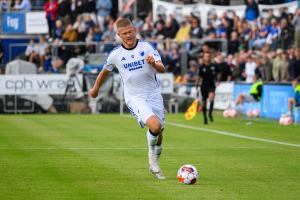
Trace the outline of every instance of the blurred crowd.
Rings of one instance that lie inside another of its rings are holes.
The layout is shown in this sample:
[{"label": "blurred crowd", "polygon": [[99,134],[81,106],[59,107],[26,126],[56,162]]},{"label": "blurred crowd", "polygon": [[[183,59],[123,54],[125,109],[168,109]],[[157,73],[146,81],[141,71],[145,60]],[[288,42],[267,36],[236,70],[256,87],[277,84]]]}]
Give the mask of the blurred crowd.
[{"label": "blurred crowd", "polygon": [[[246,7],[243,19],[231,10],[218,15],[213,9],[209,12],[205,28],[199,17],[192,13],[179,22],[174,16],[161,13],[156,16],[154,22],[151,10],[151,1],[138,1],[145,7],[134,15],[134,6],[135,0],[126,0],[122,5],[122,12],[118,12],[115,0],[49,0],[44,3],[42,8],[45,10],[49,28],[49,34],[45,36],[40,36],[38,41],[32,40],[28,45],[25,53],[28,61],[36,63],[40,68],[40,72],[50,72],[59,73],[70,58],[87,53],[103,53],[107,54],[115,47],[116,35],[114,24],[119,16],[131,18],[136,29],[139,38],[151,41],[159,51],[168,71],[173,73],[177,77],[177,81],[181,83],[192,83],[199,66],[203,61],[202,54],[207,51],[211,52],[213,58],[219,69],[221,82],[231,80],[251,82],[255,73],[259,73],[260,77],[265,81],[288,82],[300,75],[300,9],[295,13],[289,13],[286,7],[281,7],[279,15],[275,15],[272,9],[260,14],[258,2],[254,0],[245,0]],[[11,8],[16,9],[23,4],[29,3],[26,9],[30,9],[31,5],[29,0],[0,0],[0,2],[12,2]],[[183,72],[182,63],[182,56],[185,55],[188,69]],[[260,3],[283,3],[289,1],[266,0]],[[83,42],[85,45],[65,45],[65,42]],[[220,44],[227,41],[227,49],[222,49]],[[98,46],[93,43],[104,41],[104,45]],[[53,47],[56,49],[58,57],[53,55]],[[224,0],[217,2],[226,4],[231,2]]]}]

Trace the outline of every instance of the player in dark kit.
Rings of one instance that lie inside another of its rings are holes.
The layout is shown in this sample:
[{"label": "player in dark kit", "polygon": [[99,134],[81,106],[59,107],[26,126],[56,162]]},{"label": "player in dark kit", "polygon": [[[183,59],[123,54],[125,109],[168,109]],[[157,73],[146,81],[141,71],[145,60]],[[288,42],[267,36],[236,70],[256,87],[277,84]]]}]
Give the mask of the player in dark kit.
[{"label": "player in dark kit", "polygon": [[212,115],[214,104],[215,90],[216,86],[215,81],[217,74],[217,68],[215,64],[211,63],[211,57],[210,53],[206,52],[203,56],[204,64],[200,65],[198,77],[196,84],[197,94],[198,97],[199,95],[199,84],[201,80],[201,84],[200,88],[202,97],[202,108],[204,119],[204,124],[208,124],[207,115],[207,100],[208,98],[210,103],[209,108],[209,118],[211,122],[213,121],[213,117]]}]

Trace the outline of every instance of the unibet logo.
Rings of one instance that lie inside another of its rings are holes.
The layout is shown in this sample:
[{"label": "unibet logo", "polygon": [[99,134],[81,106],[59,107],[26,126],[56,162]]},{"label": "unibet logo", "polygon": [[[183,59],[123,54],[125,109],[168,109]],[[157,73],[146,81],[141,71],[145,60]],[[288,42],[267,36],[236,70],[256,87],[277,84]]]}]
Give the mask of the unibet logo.
[{"label": "unibet logo", "polygon": [[9,16],[7,18],[7,23],[8,27],[12,27],[16,30],[18,30],[19,24],[19,19],[17,18],[13,18]]}]

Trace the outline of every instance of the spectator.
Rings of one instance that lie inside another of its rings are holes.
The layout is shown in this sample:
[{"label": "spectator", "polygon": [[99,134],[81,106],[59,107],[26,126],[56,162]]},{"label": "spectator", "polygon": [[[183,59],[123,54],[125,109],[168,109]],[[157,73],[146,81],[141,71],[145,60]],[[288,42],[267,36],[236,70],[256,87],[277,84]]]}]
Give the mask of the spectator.
[{"label": "spectator", "polygon": [[55,24],[55,28],[54,35],[53,34],[54,39],[59,40],[61,40],[64,32],[64,28],[63,24],[61,20],[56,20]]},{"label": "spectator", "polygon": [[65,17],[71,15],[68,13],[71,13],[71,4],[69,0],[58,0],[57,14],[59,19],[64,20]]},{"label": "spectator", "polygon": [[8,7],[7,1],[5,0],[0,0],[0,13],[5,12],[9,10]]},{"label": "spectator", "polygon": [[30,40],[30,41],[26,48],[25,54],[27,58],[28,61],[32,63],[35,63],[37,61],[38,51],[37,44],[36,46],[35,42],[33,38],[31,39]]},{"label": "spectator", "polygon": [[110,15],[110,12],[112,8],[112,4],[111,0],[97,0],[96,2],[97,16],[98,22],[101,29],[104,30],[104,22],[106,17]]},{"label": "spectator", "polygon": [[240,41],[238,40],[238,36],[237,32],[232,32],[231,34],[231,38],[229,42],[228,43],[228,54],[233,55],[233,54],[238,53],[239,48],[240,44]]},{"label": "spectator", "polygon": [[39,43],[35,46],[37,46],[37,54],[39,61],[39,70],[42,71],[43,69],[44,64],[45,60],[46,49],[47,49],[49,45],[48,44],[46,41],[46,40],[44,36],[40,36],[39,39]]},{"label": "spectator", "polygon": [[261,66],[264,70],[266,76],[264,80],[269,82],[270,81],[274,80],[273,79],[272,74],[272,60],[269,58],[267,53],[262,53]]},{"label": "spectator", "polygon": [[197,78],[197,70],[198,66],[196,61],[192,60],[189,63],[189,67],[188,71],[185,76],[186,88],[186,94],[189,95],[191,94],[191,90],[195,85]]},{"label": "spectator", "polygon": [[203,36],[203,30],[201,26],[200,25],[200,21],[197,17],[193,16],[191,19],[191,25],[190,34],[190,38],[201,39]]},{"label": "spectator", "polygon": [[57,18],[58,2],[57,4],[56,0],[47,0],[49,1],[45,3],[44,8],[44,9],[46,13],[47,23],[48,21],[49,33],[50,37],[53,37],[54,34],[55,22]]},{"label": "spectator", "polygon": [[280,82],[287,82],[289,79],[289,65],[288,54],[285,52],[283,52],[281,56],[281,61],[279,71],[279,78]]},{"label": "spectator", "polygon": [[31,4],[30,0],[22,0],[22,3],[21,0],[16,0],[15,3],[14,9],[18,11],[30,11],[31,9]]},{"label": "spectator", "polygon": [[253,82],[253,78],[255,74],[255,70],[257,66],[257,65],[252,55],[250,54],[249,53],[246,64],[245,65],[245,71],[246,81],[247,83],[251,83]]},{"label": "spectator", "polygon": [[77,33],[73,28],[72,24],[68,24],[64,33],[62,37],[65,42],[73,42],[77,41]]},{"label": "spectator", "polygon": [[190,39],[190,34],[189,36],[190,30],[190,25],[185,21],[184,20],[181,24],[179,29],[175,37],[175,41],[178,42],[182,42],[187,40]]},{"label": "spectator", "polygon": [[280,28],[281,30],[280,35],[279,39],[280,37],[280,47],[284,49],[285,50],[287,50],[290,46],[292,43],[293,39],[292,35],[293,37],[293,32],[292,28],[288,25],[287,19],[282,19],[280,23]]},{"label": "spectator", "polygon": [[282,49],[277,49],[275,58],[273,59],[272,74],[275,82],[279,82],[280,80],[279,72],[281,63],[281,56],[283,52]]},{"label": "spectator", "polygon": [[256,32],[253,40],[250,41],[249,45],[250,49],[256,48],[260,49],[267,41],[268,36],[269,32],[269,23],[267,19],[264,19],[263,22],[263,24],[259,30],[256,30]]},{"label": "spectator", "polygon": [[216,62],[217,66],[216,64],[218,74],[217,77],[218,82],[230,81],[232,76],[230,67],[229,66],[225,60],[224,56],[222,53],[217,57]]},{"label": "spectator", "polygon": [[112,43],[111,42],[114,41],[116,36],[116,33],[114,29],[114,25],[115,24],[111,23],[108,25],[108,29],[103,33],[102,37],[102,41],[106,42],[110,42],[110,43],[108,43],[104,44],[102,51],[102,52],[107,53],[109,53],[113,48],[114,47]]},{"label": "spectator", "polygon": [[260,56],[256,58],[256,64],[257,66],[255,70],[255,76],[259,78],[261,81],[265,81],[266,79],[266,73],[264,68],[263,67],[262,62],[263,64],[262,59],[262,57]]},{"label": "spectator", "polygon": [[257,3],[253,0],[246,0],[246,5],[245,16],[246,20],[251,22],[256,20],[259,16],[259,8]]},{"label": "spectator", "polygon": [[299,76],[300,76],[300,50],[298,49],[294,51],[294,57],[293,55],[291,59],[290,57],[289,68],[290,79],[293,80]]},{"label": "spectator", "polygon": [[271,21],[271,25],[269,27],[269,32],[267,37],[267,41],[266,42],[271,45],[271,49],[276,49],[278,41],[279,32],[279,28],[277,26],[277,20],[274,18],[272,18]]},{"label": "spectator", "polygon": [[87,29],[85,21],[84,23],[83,17],[82,15],[78,15],[77,18],[76,22],[74,23],[73,28],[76,31],[77,35],[77,40],[80,41],[85,41],[85,38],[87,34]]},{"label": "spectator", "polygon": [[295,28],[295,44],[296,48],[300,49],[300,8],[298,8],[296,12],[296,14],[293,21],[292,22]]},{"label": "spectator", "polygon": [[100,27],[98,26],[97,25],[94,29],[93,34],[93,41],[95,42],[99,42],[103,39],[102,38],[103,33]]},{"label": "spectator", "polygon": [[169,17],[167,19],[165,27],[166,32],[165,36],[167,37],[165,38],[171,38],[171,39],[175,38],[176,34],[179,29],[179,25],[177,21],[173,16],[174,15],[169,15]]}]

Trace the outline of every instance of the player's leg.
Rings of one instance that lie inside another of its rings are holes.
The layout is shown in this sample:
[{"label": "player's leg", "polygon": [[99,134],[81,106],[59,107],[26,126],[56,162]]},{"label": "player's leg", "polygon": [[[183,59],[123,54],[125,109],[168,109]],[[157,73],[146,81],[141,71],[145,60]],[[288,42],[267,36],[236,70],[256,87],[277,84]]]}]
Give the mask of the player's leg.
[{"label": "player's leg", "polygon": [[287,113],[282,115],[284,117],[291,116],[292,114],[292,112],[293,106],[296,102],[294,98],[289,98],[288,101],[288,112]]},{"label": "player's leg", "polygon": [[202,103],[202,109],[204,120],[204,124],[208,124],[207,115],[207,104],[208,92],[209,94],[208,88],[204,87],[201,87]]},{"label": "player's leg", "polygon": [[[159,159],[162,152],[163,133],[165,121],[165,115],[163,101],[161,95],[154,95],[154,96],[147,100],[147,104],[150,108],[151,106],[152,112],[153,112],[155,117],[152,116],[148,119],[155,119],[155,123],[159,123],[161,127],[156,126],[153,128],[156,128],[159,133],[157,139],[157,141],[154,147],[154,154],[149,154],[149,158],[150,170],[158,179],[165,179],[159,166]],[[147,124],[150,129],[151,130],[152,130],[150,126],[152,125],[148,124],[150,125]]]},{"label": "player's leg", "polygon": [[162,150],[162,141],[163,137],[162,132],[162,127],[159,119],[156,115],[152,115],[147,121],[146,123],[149,128],[147,132],[147,137],[148,145],[149,151],[148,149],[149,167],[150,171],[152,172],[155,177],[162,180],[166,178],[165,177],[162,172],[159,165],[159,158],[161,154]]},{"label": "player's leg", "polygon": [[234,104],[234,107],[238,107],[237,106],[242,104],[244,99],[244,94],[239,94],[237,99],[236,100]]},{"label": "player's leg", "polygon": [[209,98],[208,96],[210,104],[209,107],[209,118],[211,122],[213,121],[213,117],[212,114],[214,106],[214,104],[215,92],[213,91],[214,92],[209,92]]}]

